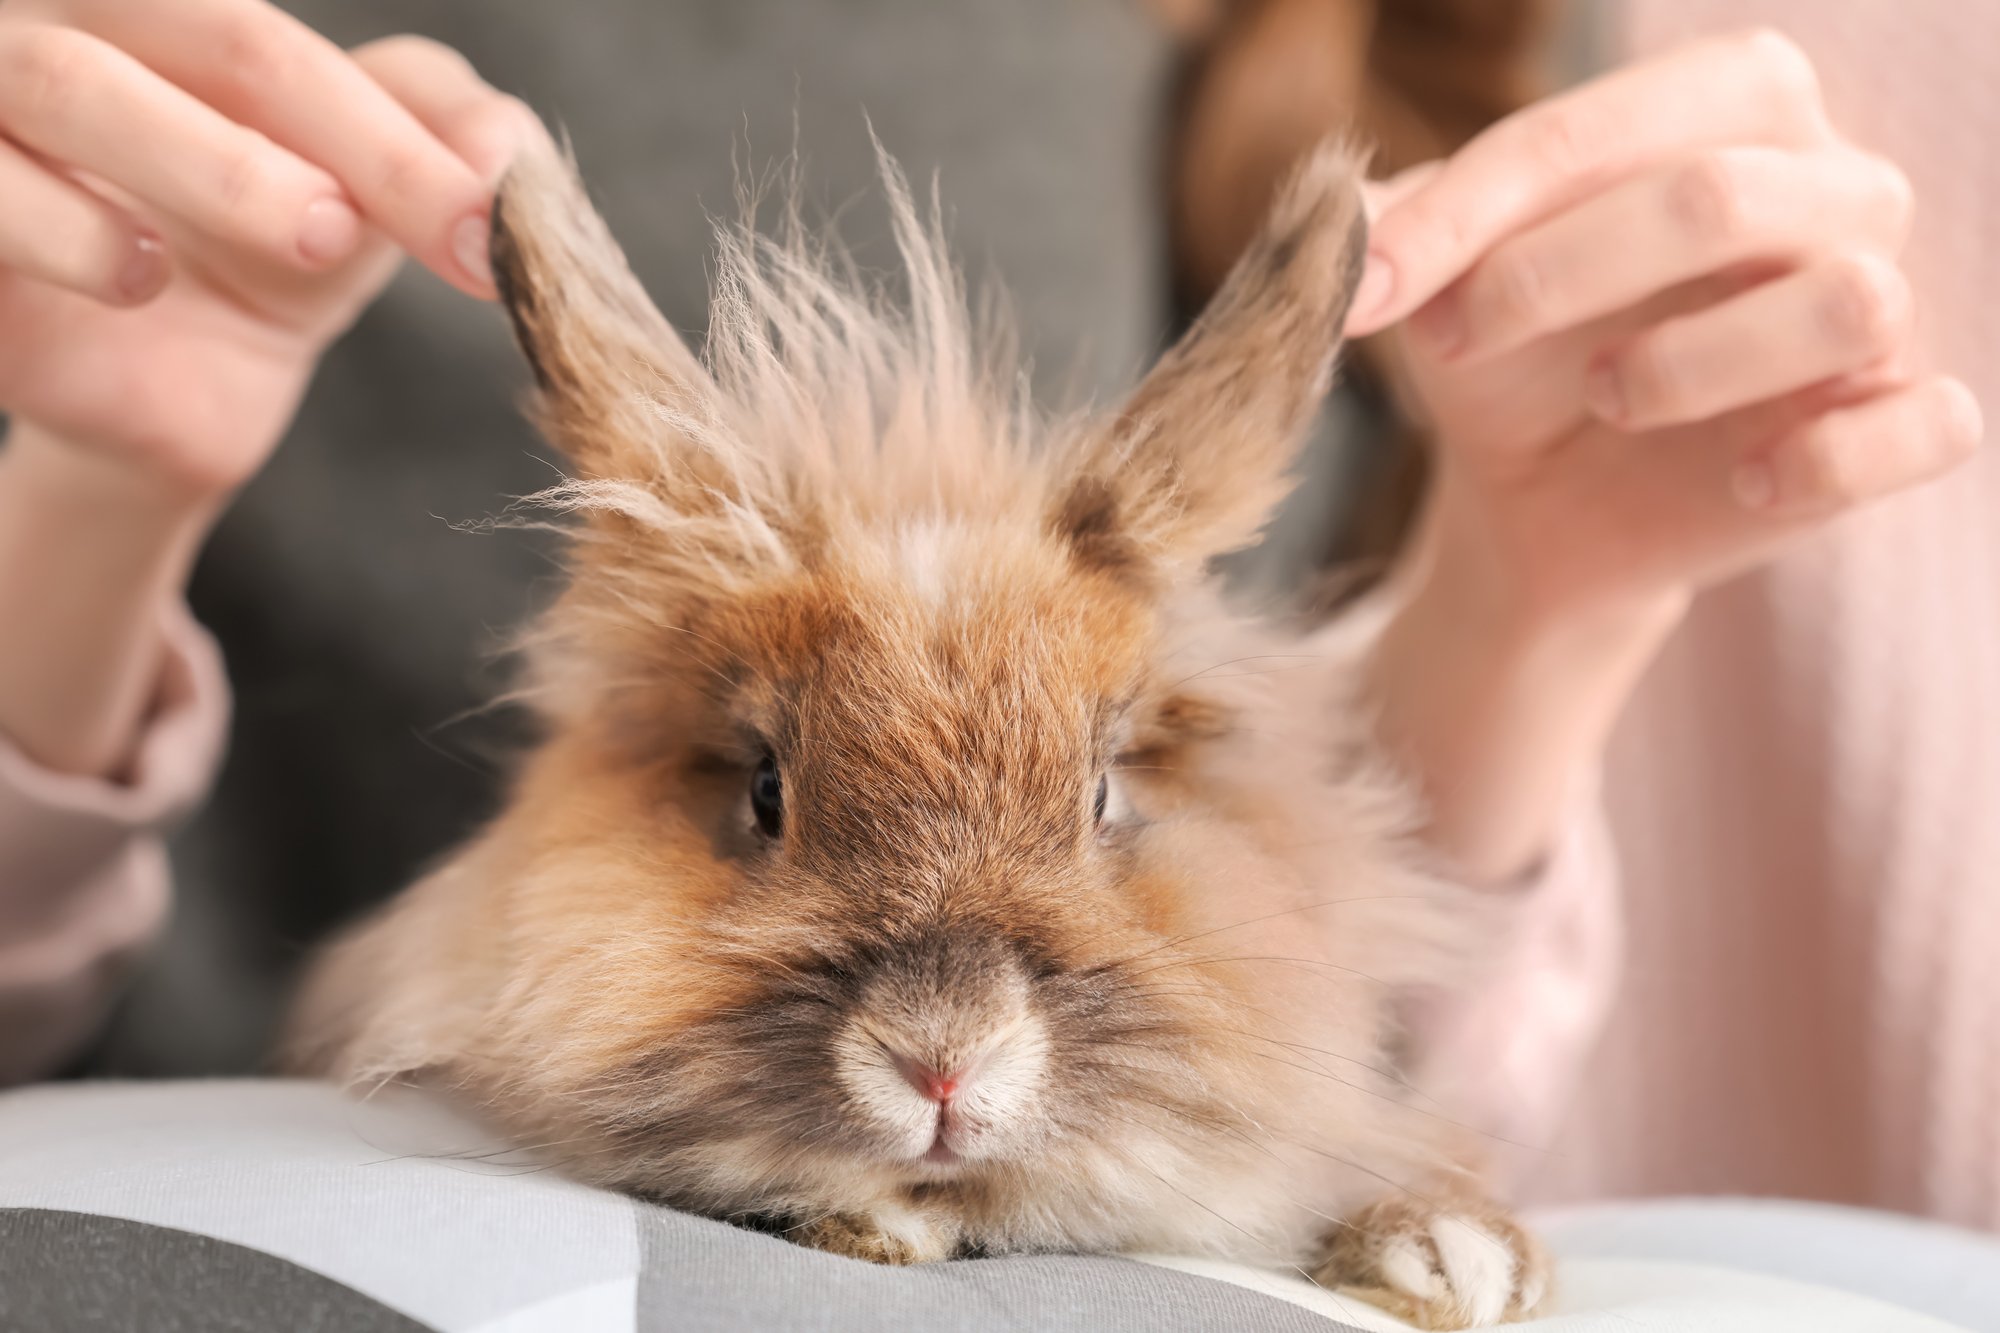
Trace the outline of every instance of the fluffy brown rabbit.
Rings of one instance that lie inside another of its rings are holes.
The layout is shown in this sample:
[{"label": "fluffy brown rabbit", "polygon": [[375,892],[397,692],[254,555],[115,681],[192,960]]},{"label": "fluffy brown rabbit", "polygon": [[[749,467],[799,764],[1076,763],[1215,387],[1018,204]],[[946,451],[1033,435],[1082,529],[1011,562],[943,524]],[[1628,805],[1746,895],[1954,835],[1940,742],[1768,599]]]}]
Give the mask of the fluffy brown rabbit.
[{"label": "fluffy brown rabbit", "polygon": [[575,473],[543,499],[575,513],[569,584],[525,652],[546,733],[492,827],[322,959],[294,1029],[305,1064],[356,1085],[409,1075],[459,1094],[579,1177],[706,1215],[773,1226],[800,1243],[884,1263],[1046,1250],[1198,1252],[1295,1266],[1437,1329],[1490,1323],[1529,1312],[1545,1287],[1545,1262],[1529,1237],[1478,1192],[1451,1124],[1407,1093],[1391,1064],[1396,996],[1454,966],[1451,933],[1470,918],[1411,856],[1406,802],[1360,743],[1338,644],[1230,613],[1206,571],[1211,557],[1250,542],[1281,495],[1302,430],[1327,385],[1366,236],[1353,155],[1329,146],[1307,163],[1210,309],[1116,413],[1047,421],[1030,410],[1005,351],[975,336],[961,284],[894,170],[887,171],[909,294],[893,301],[809,240],[725,232],[705,357],[693,356],[648,301],[561,154],[539,146],[516,163],[496,211],[495,268],[538,384],[537,417]]}]

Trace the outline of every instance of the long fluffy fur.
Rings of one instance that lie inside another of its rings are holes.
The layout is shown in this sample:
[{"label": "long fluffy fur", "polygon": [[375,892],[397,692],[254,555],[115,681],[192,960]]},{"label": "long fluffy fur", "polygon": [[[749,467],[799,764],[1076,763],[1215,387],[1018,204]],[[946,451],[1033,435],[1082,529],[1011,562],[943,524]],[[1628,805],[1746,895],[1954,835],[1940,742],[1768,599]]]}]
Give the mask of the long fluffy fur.
[{"label": "long fluffy fur", "polygon": [[[778,1216],[812,1242],[881,1258],[926,1258],[961,1250],[1157,1248],[1316,1262],[1330,1227],[1363,1202],[1461,1160],[1456,1131],[1406,1094],[1389,1055],[1395,996],[1445,977],[1461,916],[1408,852],[1408,803],[1363,746],[1330,644],[1233,615],[1201,572],[1210,556],[1250,540],[1283,490],[1302,426],[1326,384],[1362,250],[1354,155],[1332,146],[1309,162],[1216,304],[1117,414],[1044,422],[1029,406],[1003,340],[981,342],[937,232],[893,170],[887,180],[909,297],[893,302],[792,227],[777,240],[725,233],[705,355],[693,356],[646,300],[561,155],[530,152],[504,187],[495,253],[509,308],[538,377],[537,417],[576,468],[545,500],[577,513],[570,587],[532,637],[528,655],[548,729],[500,819],[464,851],[332,949],[313,976],[295,1026],[300,1061],[356,1083],[419,1074],[462,1093],[581,1176],[718,1216]],[[968,1159],[947,1171],[911,1160],[930,1122],[885,1061],[908,1050],[935,1064],[996,1062],[957,1129]],[[783,769],[786,826],[772,841],[745,819],[744,781],[765,752]],[[1093,829],[1090,793],[1107,767],[1130,810]]]}]

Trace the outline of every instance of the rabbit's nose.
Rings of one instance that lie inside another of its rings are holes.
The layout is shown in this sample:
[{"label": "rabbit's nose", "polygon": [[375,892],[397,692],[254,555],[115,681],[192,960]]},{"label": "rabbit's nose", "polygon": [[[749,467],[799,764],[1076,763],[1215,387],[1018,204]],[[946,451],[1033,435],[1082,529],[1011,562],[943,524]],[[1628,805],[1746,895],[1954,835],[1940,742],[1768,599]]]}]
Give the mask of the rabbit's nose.
[{"label": "rabbit's nose", "polygon": [[961,1069],[948,1072],[941,1072],[925,1063],[902,1053],[891,1051],[890,1058],[901,1077],[914,1089],[929,1100],[945,1106],[957,1095],[968,1080],[969,1070]]}]

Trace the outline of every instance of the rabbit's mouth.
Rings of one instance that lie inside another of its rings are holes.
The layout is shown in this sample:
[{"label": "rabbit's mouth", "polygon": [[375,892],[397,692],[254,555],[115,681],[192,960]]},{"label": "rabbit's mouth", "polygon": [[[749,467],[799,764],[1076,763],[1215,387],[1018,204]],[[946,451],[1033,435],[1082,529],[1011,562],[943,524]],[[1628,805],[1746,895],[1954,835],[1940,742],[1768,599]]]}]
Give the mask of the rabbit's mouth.
[{"label": "rabbit's mouth", "polygon": [[888,1157],[918,1166],[925,1175],[964,1168],[997,1156],[1013,1136],[1010,1128],[1029,1118],[1045,1091],[1049,1042],[1041,1020],[1018,1011],[1004,1022],[967,1039],[941,1041],[888,1025],[873,1017],[857,1017],[835,1043],[837,1076],[851,1112],[864,1122]]}]

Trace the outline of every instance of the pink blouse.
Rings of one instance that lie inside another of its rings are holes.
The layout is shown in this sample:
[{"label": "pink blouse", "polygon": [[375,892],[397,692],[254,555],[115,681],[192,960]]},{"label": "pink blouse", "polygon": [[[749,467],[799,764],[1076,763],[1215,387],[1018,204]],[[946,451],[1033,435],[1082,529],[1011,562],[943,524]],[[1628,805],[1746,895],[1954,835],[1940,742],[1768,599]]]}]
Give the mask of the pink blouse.
[{"label": "pink blouse", "polygon": [[88,1036],[103,1016],[128,963],[162,927],[168,906],[170,882],[163,835],[206,791],[220,755],[228,714],[228,687],[214,642],[182,611],[166,627],[170,646],[152,710],[125,780],[117,782],[55,773],[40,768],[0,736],[0,1086],[46,1073]]},{"label": "pink blouse", "polygon": [[[1517,1147],[1504,1149],[1531,1195],[1546,1200],[1707,1192],[1783,1195],[1872,1204],[2000,1230],[2000,463],[1990,450],[1951,477],[1851,516],[1781,562],[1703,596],[1632,699],[1603,763],[1600,795],[1522,906],[1522,932],[1509,975],[1452,1016],[1433,1064],[1439,1078]],[[1629,0],[1624,45],[1634,54],[1757,22],[1780,27],[1813,55],[1836,123],[1859,142],[1898,161],[1915,182],[1919,214],[1907,258],[1937,363],[1966,379],[1992,416],[2000,413],[2000,193],[2000,6],[1938,0],[1872,6],[1807,0]]]}]

